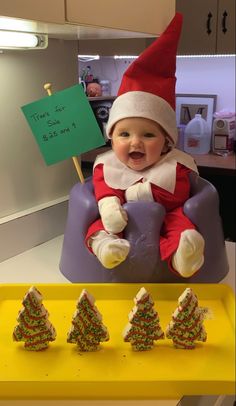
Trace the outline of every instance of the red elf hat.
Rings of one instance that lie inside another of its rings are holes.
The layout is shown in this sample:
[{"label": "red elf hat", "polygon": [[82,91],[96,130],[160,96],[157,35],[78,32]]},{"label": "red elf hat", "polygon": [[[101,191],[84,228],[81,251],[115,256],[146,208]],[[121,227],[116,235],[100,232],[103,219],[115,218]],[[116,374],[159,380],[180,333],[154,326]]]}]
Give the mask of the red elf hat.
[{"label": "red elf hat", "polygon": [[162,35],[153,42],[129,67],[124,74],[122,80],[118,93],[118,96],[114,102],[110,112],[109,119],[107,125],[107,136],[111,137],[112,130],[115,123],[122,119],[130,117],[141,117],[150,119],[156,122],[165,130],[172,145],[175,145],[177,141],[177,131],[175,109],[175,89],[176,79],[175,75],[176,67],[176,55],[182,24],[182,15],[177,13]]}]

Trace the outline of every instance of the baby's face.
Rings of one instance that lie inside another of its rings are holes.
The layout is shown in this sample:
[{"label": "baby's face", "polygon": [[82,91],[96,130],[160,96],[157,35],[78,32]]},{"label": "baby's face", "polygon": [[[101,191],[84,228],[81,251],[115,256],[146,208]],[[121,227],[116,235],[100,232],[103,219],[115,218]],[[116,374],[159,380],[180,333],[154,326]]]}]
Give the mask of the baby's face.
[{"label": "baby's face", "polygon": [[165,144],[165,136],[163,131],[158,124],[151,120],[143,118],[126,118],[128,119],[123,119],[117,122],[112,133],[112,146],[113,150],[120,161],[133,170],[140,171],[145,169],[153,165],[159,161]]}]

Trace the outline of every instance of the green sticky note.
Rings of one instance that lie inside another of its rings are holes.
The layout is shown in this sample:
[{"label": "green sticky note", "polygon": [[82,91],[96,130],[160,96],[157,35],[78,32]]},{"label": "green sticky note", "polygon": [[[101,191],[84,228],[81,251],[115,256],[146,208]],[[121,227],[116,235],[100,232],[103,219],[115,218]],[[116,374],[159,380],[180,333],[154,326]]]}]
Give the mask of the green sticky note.
[{"label": "green sticky note", "polygon": [[35,137],[46,164],[50,165],[69,158],[73,156],[76,156],[105,144],[105,141],[88,100],[81,85],[75,85],[34,102],[21,107],[27,121]]}]

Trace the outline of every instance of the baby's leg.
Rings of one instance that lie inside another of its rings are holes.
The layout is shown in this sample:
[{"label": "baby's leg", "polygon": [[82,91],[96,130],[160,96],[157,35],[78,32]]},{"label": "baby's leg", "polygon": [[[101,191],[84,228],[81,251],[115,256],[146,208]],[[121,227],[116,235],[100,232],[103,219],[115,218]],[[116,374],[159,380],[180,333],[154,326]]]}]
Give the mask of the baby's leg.
[{"label": "baby's leg", "polygon": [[200,233],[194,229],[196,228],[187,217],[186,217],[183,212],[181,207],[171,212],[167,213],[162,229],[162,235],[160,239],[160,251],[162,260],[167,260],[171,270],[178,273],[183,277],[189,277],[199,270],[204,261],[204,240]]},{"label": "baby's leg", "polygon": [[94,254],[105,268],[111,269],[117,266],[125,260],[128,254],[130,249],[130,245],[128,241],[119,237],[119,236],[112,234],[106,232],[103,227],[102,222],[99,220],[93,224],[88,231],[86,242],[88,247]]}]

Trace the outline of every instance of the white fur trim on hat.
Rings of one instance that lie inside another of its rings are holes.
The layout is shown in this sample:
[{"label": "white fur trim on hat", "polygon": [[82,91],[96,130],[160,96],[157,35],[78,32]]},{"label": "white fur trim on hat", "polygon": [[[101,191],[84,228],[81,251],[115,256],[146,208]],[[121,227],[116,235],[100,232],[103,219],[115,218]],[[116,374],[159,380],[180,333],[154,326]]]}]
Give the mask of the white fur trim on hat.
[{"label": "white fur trim on hat", "polygon": [[138,117],[146,118],[157,122],[167,133],[172,145],[176,144],[178,135],[176,121],[176,116],[175,112],[169,104],[162,98],[151,93],[140,91],[131,91],[118,96],[111,107],[106,129],[107,137],[111,138],[113,126],[120,120],[125,118]]}]

